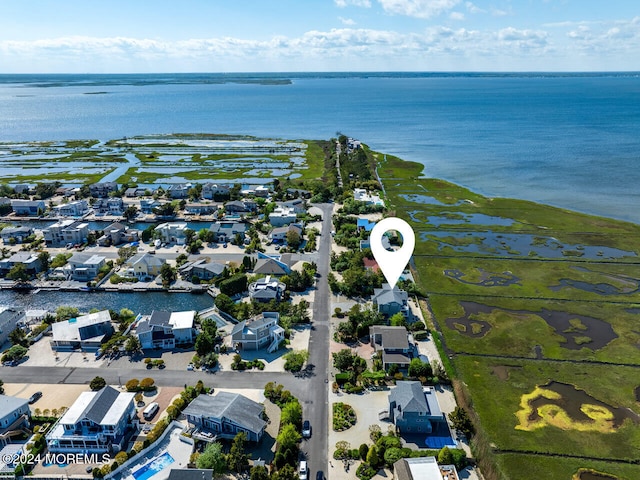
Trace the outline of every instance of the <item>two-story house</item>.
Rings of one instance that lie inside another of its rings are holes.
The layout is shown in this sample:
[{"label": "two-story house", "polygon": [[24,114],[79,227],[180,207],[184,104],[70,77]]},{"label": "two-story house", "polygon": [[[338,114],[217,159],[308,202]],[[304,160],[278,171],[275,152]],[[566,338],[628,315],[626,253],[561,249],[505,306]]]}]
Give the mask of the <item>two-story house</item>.
[{"label": "two-story house", "polygon": [[174,243],[178,245],[184,245],[186,241],[185,231],[188,227],[186,222],[173,222],[171,223],[167,222],[156,226],[155,231],[161,241],[165,243]]},{"label": "two-story house", "polygon": [[271,232],[268,235],[269,240],[275,243],[286,243],[288,231],[295,231],[301,238],[303,233],[303,228],[301,224],[296,223],[286,226],[273,228]]},{"label": "two-story house", "polygon": [[389,418],[401,433],[429,433],[444,428],[449,432],[446,419],[439,406],[433,387],[423,387],[419,381],[398,381],[395,388],[389,393]]},{"label": "two-story house", "polygon": [[160,275],[161,268],[166,262],[166,260],[150,253],[139,253],[127,260],[126,264],[127,268],[123,272],[123,276],[131,278],[137,278],[142,281],[150,281]]},{"label": "two-story house", "polygon": [[83,223],[72,220],[62,220],[54,224],[43,230],[43,234],[47,247],[61,247],[67,244],[81,244],[86,243],[89,231],[88,223]]},{"label": "two-story house", "polygon": [[66,265],[69,275],[73,280],[86,282],[93,280],[97,277],[99,271],[106,263],[106,257],[95,254],[80,253],[74,253]]},{"label": "two-story house", "polygon": [[277,227],[287,225],[295,221],[297,216],[293,208],[283,207],[277,207],[273,212],[269,214],[269,218],[270,224]]},{"label": "two-story house", "polygon": [[283,296],[286,289],[286,285],[283,282],[273,279],[268,274],[268,276],[261,278],[256,281],[251,283],[248,287],[250,298],[259,302],[268,302],[272,300],[280,301]]},{"label": "two-story house", "polygon": [[228,198],[230,195],[230,186],[227,184],[221,184],[207,183],[203,185],[201,196],[205,199],[216,200],[220,200],[224,198]]},{"label": "two-story house", "polygon": [[136,330],[136,334],[143,349],[170,349],[174,348],[178,345],[185,345],[193,343],[195,336],[194,325],[195,311],[171,312],[154,310],[150,316],[141,320]]},{"label": "two-story house", "polygon": [[188,262],[179,267],[178,271],[183,279],[190,280],[194,277],[196,277],[201,280],[207,281],[217,277],[224,271],[226,265],[216,262],[211,262],[206,258],[201,258],[192,262]]},{"label": "two-story house", "polygon": [[118,197],[112,197],[99,199],[92,205],[93,210],[96,215],[107,215],[118,216],[122,215],[126,207],[122,199]]},{"label": "two-story house", "polygon": [[120,392],[109,385],[96,392],[83,392],[74,403],[57,422],[46,436],[48,451],[54,453],[115,453],[125,448],[130,436],[129,433],[136,428],[138,422],[134,402],[135,393]]},{"label": "two-story house", "polygon": [[140,231],[135,229],[129,229],[126,225],[116,222],[109,225],[103,229],[103,234],[97,241],[100,246],[116,246],[121,244],[139,241],[140,235]]},{"label": "two-story house", "polygon": [[281,342],[284,338],[284,329],[279,326],[279,313],[275,312],[263,312],[263,313],[248,320],[237,323],[232,330],[231,336],[232,346],[237,349],[242,350],[258,350],[266,347],[270,353],[276,350]]},{"label": "two-story house", "polygon": [[64,203],[53,207],[53,211],[55,216],[60,217],[69,217],[78,218],[83,216],[89,212],[89,207],[87,201],[83,199],[67,203]]},{"label": "two-story house", "polygon": [[411,313],[408,304],[408,293],[396,286],[392,289],[388,283],[384,283],[381,288],[374,289],[374,293],[372,298],[374,306],[378,309],[376,310],[387,317],[391,317],[397,313],[402,313],[410,321]]},{"label": "two-story house", "polygon": [[46,209],[45,201],[41,200],[36,200],[12,199],[11,202],[11,206],[16,216],[36,216],[43,215]]},{"label": "two-story house", "polygon": [[20,251],[7,258],[1,259],[0,262],[0,276],[5,276],[15,265],[22,264],[25,268],[27,275],[33,277],[42,270],[42,264],[37,253],[32,252]]},{"label": "two-story house", "polygon": [[225,221],[212,223],[209,229],[214,235],[214,241],[220,243],[230,242],[238,235],[242,236],[243,241],[247,228],[247,224],[241,222]]},{"label": "two-story house", "polygon": [[381,352],[383,367],[386,371],[391,364],[395,364],[402,369],[408,368],[413,354],[413,351],[408,341],[408,333],[406,328],[402,326],[395,326],[373,325],[369,327],[370,335],[370,342],[376,352]]},{"label": "two-story house", "polygon": [[265,430],[267,424],[263,418],[264,406],[237,393],[219,392],[214,396],[202,394],[197,397],[187,406],[183,412],[187,419],[188,423],[197,429],[214,435],[220,438],[233,439],[237,433],[244,432],[247,436],[247,440],[254,442],[259,442]]},{"label": "two-story house", "polygon": [[5,245],[10,244],[20,244],[24,242],[26,238],[34,234],[34,230],[30,227],[19,226],[17,227],[7,227],[0,231],[0,235]]},{"label": "two-story house", "polygon": [[20,398],[4,395],[0,395],[0,447],[3,447],[12,442],[12,437],[23,437],[27,432],[29,426],[31,414],[28,401]]},{"label": "two-story house", "polygon": [[21,325],[23,325],[26,321],[26,312],[21,309],[9,307],[0,307],[0,347],[9,339],[9,334]]},{"label": "two-story house", "polygon": [[52,337],[50,342],[53,350],[60,351],[68,351],[80,348],[84,351],[96,351],[100,348],[101,344],[111,336],[114,331],[109,310],[101,311],[81,316],[52,324]]},{"label": "two-story house", "polygon": [[114,192],[119,189],[117,183],[113,182],[103,182],[99,183],[96,183],[89,186],[90,195],[96,198],[103,198],[108,197],[109,193]]}]

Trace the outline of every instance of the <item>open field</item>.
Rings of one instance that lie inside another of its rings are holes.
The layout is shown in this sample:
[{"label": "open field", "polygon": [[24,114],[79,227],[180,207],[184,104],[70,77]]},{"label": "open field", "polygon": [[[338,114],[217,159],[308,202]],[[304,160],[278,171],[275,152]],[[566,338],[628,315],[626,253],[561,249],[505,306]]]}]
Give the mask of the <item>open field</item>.
[{"label": "open field", "polygon": [[[640,257],[640,226],[519,200],[485,197],[442,180],[421,178],[422,165],[387,156],[378,168],[393,213],[411,223],[416,233],[415,270],[421,290],[426,293],[444,349],[469,396],[494,455],[493,462],[499,473],[486,478],[530,479],[537,478],[571,478],[583,467],[625,478],[640,478],[640,467],[635,464],[640,443],[640,369],[640,331],[637,327],[640,310],[640,275],[636,274]],[[584,474],[582,478],[607,478]]]}]

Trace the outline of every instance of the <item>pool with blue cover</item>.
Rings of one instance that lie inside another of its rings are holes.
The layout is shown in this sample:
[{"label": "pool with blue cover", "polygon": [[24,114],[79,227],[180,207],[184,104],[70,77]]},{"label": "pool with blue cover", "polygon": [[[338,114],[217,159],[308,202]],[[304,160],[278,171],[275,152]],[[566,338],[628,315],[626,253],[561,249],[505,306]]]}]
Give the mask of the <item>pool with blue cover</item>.
[{"label": "pool with blue cover", "polygon": [[173,458],[168,452],[159,456],[149,463],[140,468],[132,473],[133,477],[137,480],[147,480],[151,477],[165,468],[174,462]]}]

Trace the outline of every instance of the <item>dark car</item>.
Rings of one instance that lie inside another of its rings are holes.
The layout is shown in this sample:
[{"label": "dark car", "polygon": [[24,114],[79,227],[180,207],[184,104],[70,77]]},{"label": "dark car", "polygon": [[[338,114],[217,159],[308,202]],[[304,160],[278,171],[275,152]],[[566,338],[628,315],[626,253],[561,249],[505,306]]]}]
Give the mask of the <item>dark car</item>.
[{"label": "dark car", "polygon": [[310,438],[311,436],[311,426],[309,421],[307,420],[306,419],[303,423],[302,430],[302,437],[305,438]]},{"label": "dark car", "polygon": [[29,404],[32,404],[42,397],[42,392],[38,391],[39,392],[35,392],[28,400]]},{"label": "dark car", "polygon": [[325,477],[323,471],[318,471],[316,475],[316,480],[325,480]]}]

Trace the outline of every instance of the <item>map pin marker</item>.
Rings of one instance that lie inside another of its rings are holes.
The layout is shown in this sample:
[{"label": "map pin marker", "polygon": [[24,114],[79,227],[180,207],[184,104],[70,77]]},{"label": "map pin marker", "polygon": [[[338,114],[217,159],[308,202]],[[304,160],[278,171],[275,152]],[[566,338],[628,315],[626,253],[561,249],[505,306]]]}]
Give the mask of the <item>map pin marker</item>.
[{"label": "map pin marker", "polygon": [[[391,288],[393,289],[410,259],[413,253],[415,245],[415,235],[411,226],[405,221],[399,218],[394,217],[390,217],[377,222],[370,234],[370,247],[374,257]],[[391,230],[397,231],[401,234],[403,241],[403,245],[398,251],[389,251],[385,249],[382,243],[382,238],[385,233]]]}]

